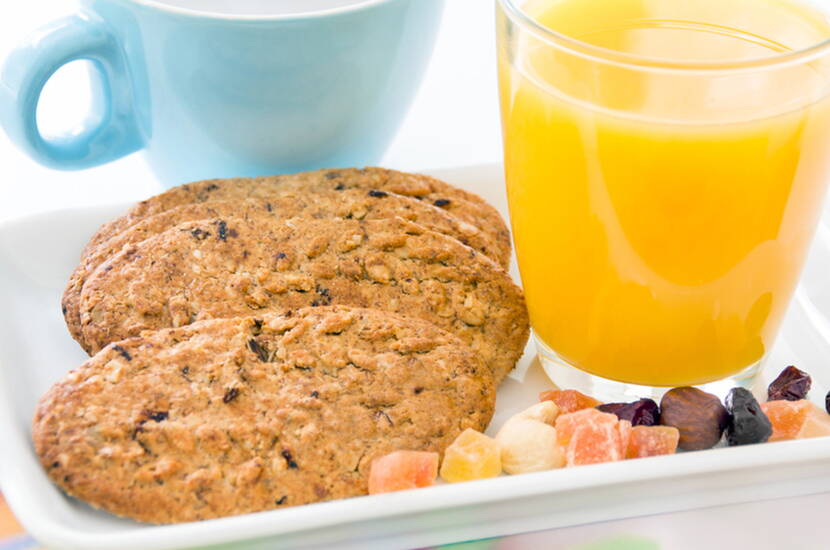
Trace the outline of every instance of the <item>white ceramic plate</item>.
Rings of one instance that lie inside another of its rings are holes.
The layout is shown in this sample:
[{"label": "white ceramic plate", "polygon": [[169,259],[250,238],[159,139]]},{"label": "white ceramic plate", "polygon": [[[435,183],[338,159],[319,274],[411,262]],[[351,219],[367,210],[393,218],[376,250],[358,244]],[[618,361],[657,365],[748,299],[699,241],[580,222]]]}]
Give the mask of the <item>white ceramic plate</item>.
[{"label": "white ceramic plate", "polygon": [[[152,550],[206,547],[243,549],[302,548],[407,548],[427,546],[698,507],[830,491],[830,438],[720,449],[547,472],[325,503],[191,524],[155,527],[118,519],[64,496],[47,478],[36,459],[30,441],[30,421],[37,399],[50,385],[84,360],[85,355],[68,335],[58,304],[63,287],[88,237],[103,222],[125,211],[127,204],[108,207],[55,212],[11,221],[0,225],[0,471],[0,487],[27,531],[51,550]],[[821,403],[830,381],[830,286],[826,284],[830,255],[830,230],[823,227],[782,335],[769,362],[770,375],[793,362],[814,375],[813,399]],[[538,392],[551,386],[529,353],[499,391],[496,416],[490,430],[494,431],[508,416],[536,402]],[[506,214],[501,167],[491,165],[432,172],[440,178],[483,195]]]}]

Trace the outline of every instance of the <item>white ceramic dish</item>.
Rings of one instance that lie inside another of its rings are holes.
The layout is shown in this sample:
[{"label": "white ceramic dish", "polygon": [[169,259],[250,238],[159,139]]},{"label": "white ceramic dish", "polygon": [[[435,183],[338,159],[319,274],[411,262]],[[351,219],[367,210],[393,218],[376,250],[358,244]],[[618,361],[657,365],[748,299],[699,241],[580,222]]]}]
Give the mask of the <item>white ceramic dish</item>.
[{"label": "white ceramic dish", "polygon": [[[0,227],[0,487],[25,528],[49,550],[160,550],[209,547],[243,549],[304,548],[413,548],[593,522],[707,506],[830,491],[830,438],[716,450],[584,467],[325,503],[205,522],[161,527],[145,526],[100,512],[65,496],[51,484],[37,462],[30,443],[30,420],[37,398],[55,381],[86,358],[66,331],[59,308],[59,297],[84,243],[98,225],[125,210],[126,204],[108,207],[56,212],[5,222]],[[788,364],[796,363],[814,376],[813,398],[821,403],[830,383],[830,287],[826,284],[830,255],[830,229],[822,228],[800,291],[767,368],[772,375]],[[535,402],[539,391],[551,386],[529,353],[514,374],[499,390],[497,412],[491,432],[511,414]],[[439,177],[485,196],[507,214],[500,167],[494,165],[433,172]]]}]

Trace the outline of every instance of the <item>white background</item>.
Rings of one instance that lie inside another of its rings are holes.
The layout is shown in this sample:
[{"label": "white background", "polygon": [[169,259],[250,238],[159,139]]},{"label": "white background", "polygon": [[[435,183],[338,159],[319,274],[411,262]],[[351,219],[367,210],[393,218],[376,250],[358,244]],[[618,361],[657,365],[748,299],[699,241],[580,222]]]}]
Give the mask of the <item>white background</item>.
[{"label": "white background", "polygon": [[[433,60],[414,105],[383,163],[392,168],[411,170],[500,161],[500,148],[494,60],[493,0],[449,0]],[[830,494],[801,498],[705,510],[573,528],[506,541],[497,548],[564,548],[624,533],[644,535],[659,542],[661,550],[734,549],[748,548],[802,550],[830,548],[830,529],[826,516],[830,506]],[[12,146],[0,131],[0,219],[59,208],[140,199],[160,189],[137,154],[102,167],[78,172],[57,172],[40,167]],[[74,66],[62,72],[51,81],[41,106],[43,126],[47,131],[67,130],[83,119],[86,89],[84,69]],[[76,9],[73,0],[5,0],[0,8],[0,59],[32,29]]]},{"label": "white background", "polygon": [[[388,167],[411,170],[500,161],[500,141],[494,55],[494,9],[491,0],[448,0],[444,23],[436,45],[436,51],[423,84],[397,138],[391,146],[383,162]],[[58,172],[39,166],[10,144],[7,137],[0,131],[0,219],[39,211],[144,198],[160,189],[138,153],[105,166],[78,172]],[[83,120],[88,92],[85,69],[78,64],[73,64],[57,74],[46,88],[39,113],[44,133],[65,132]],[[40,26],[75,10],[76,2],[72,0],[0,0],[0,58],[5,59],[7,52],[30,32]]]}]

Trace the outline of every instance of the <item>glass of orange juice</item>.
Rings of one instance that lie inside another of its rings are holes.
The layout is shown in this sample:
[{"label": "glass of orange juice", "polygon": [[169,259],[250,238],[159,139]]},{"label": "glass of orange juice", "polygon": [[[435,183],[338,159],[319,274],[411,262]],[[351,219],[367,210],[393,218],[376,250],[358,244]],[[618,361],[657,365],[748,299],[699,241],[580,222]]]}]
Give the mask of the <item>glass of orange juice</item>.
[{"label": "glass of orange juice", "polygon": [[795,287],[820,214],[830,163],[830,19],[816,7],[792,0],[500,0],[497,19],[499,72],[507,190],[518,261],[540,357],[554,382],[596,394],[657,393],[663,387],[723,382],[748,384],[771,347]]}]

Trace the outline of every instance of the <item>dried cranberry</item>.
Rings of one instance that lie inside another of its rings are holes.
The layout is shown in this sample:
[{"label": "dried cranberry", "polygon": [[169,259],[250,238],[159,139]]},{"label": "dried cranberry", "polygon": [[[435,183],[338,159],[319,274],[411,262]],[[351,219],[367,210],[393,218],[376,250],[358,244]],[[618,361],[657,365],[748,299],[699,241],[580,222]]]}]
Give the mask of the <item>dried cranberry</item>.
[{"label": "dried cranberry", "polygon": [[726,398],[726,407],[731,415],[726,431],[726,437],[728,445],[733,446],[760,443],[767,441],[772,433],[772,425],[751,392],[743,388],[732,388]]},{"label": "dried cranberry", "polygon": [[811,387],[811,377],[806,373],[793,366],[787,366],[770,385],[768,389],[768,401],[780,400],[797,401],[805,398]]},{"label": "dried cranberry", "polygon": [[660,417],[659,408],[656,402],[651,399],[645,398],[631,403],[609,403],[600,405],[596,407],[600,411],[614,414],[621,420],[626,420],[631,422],[632,426],[653,426],[658,424]]}]

